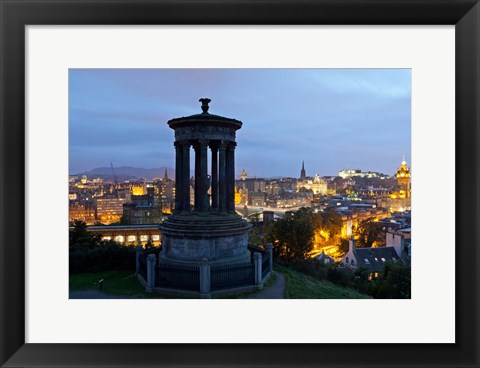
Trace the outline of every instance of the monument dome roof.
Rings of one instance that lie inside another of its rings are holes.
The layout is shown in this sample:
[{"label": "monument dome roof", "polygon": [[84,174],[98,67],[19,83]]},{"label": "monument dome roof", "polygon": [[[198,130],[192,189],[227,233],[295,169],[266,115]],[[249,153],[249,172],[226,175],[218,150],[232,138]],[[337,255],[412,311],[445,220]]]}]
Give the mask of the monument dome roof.
[{"label": "monument dome roof", "polygon": [[198,100],[202,103],[202,113],[192,115],[184,117],[175,118],[168,121],[168,125],[172,128],[179,126],[194,124],[198,123],[202,124],[223,125],[228,125],[236,129],[240,129],[242,125],[241,121],[235,119],[208,113],[209,105],[208,105],[211,100],[207,98],[202,98]]}]

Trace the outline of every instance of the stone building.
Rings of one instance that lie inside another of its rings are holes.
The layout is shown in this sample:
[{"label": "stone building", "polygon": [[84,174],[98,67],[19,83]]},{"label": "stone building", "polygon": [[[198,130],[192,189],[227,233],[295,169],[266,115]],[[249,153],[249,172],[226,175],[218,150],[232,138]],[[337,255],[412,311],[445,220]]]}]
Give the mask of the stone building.
[{"label": "stone building", "polygon": [[266,193],[262,192],[250,192],[248,196],[248,204],[251,206],[257,207],[261,207],[266,206],[266,200],[267,196]]},{"label": "stone building", "polygon": [[96,220],[96,214],[95,207],[91,204],[86,203],[84,204],[80,204],[77,202],[72,201],[69,205],[69,221],[71,222],[77,220],[83,221],[88,225],[94,224]]},{"label": "stone building", "polygon": [[123,214],[123,205],[127,203],[127,200],[124,198],[120,198],[113,194],[105,194],[104,196],[95,198],[97,212],[96,216],[98,221],[106,225],[120,221]]},{"label": "stone building", "polygon": [[297,184],[297,191],[300,191],[302,188],[306,190],[310,190],[315,194],[326,195],[327,193],[327,184],[326,180],[321,177],[317,174],[316,174],[313,179],[304,179],[300,180]]},{"label": "stone building", "polygon": [[369,273],[369,279],[376,279],[385,267],[385,263],[389,261],[398,262],[403,262],[396,249],[394,246],[372,248],[368,247],[360,248],[356,248],[356,242],[352,237],[349,241],[349,248],[347,252],[340,261],[347,268],[356,269],[361,267],[367,269]]}]

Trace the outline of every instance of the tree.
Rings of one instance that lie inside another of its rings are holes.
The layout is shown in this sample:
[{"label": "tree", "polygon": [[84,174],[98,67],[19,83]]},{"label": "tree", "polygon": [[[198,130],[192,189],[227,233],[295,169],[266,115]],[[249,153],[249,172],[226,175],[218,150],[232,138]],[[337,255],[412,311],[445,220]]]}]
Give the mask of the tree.
[{"label": "tree", "polygon": [[274,248],[275,254],[281,258],[287,263],[295,263],[300,262],[308,258],[308,254],[313,248],[313,238],[314,234],[311,213],[303,208],[298,211],[290,215],[287,215],[282,219],[278,221],[273,225],[271,235],[274,240]]},{"label": "tree", "polygon": [[94,234],[88,231],[87,230],[87,226],[85,222],[79,220],[75,220],[72,225],[73,225],[69,232],[69,248],[92,248],[102,243],[101,236],[100,234]]},{"label": "tree", "polygon": [[149,240],[148,239],[147,243],[146,243],[144,248],[146,249],[144,250],[149,250],[154,248],[154,247],[153,243]]},{"label": "tree", "polygon": [[363,293],[371,294],[371,287],[372,283],[369,279],[370,272],[367,268],[363,267],[361,267],[356,270],[355,270],[353,282],[353,287]]},{"label": "tree", "polygon": [[312,210],[311,213],[312,223],[314,231],[314,243],[315,247],[320,248],[327,246],[336,245],[339,243],[341,234],[342,226],[342,220],[340,215],[336,212],[327,210],[327,211],[315,213]]},{"label": "tree", "polygon": [[249,216],[248,217],[250,223],[255,227],[259,226],[260,222],[260,217],[261,213],[257,212],[259,213],[254,213]]},{"label": "tree", "polygon": [[97,272],[111,270],[135,270],[135,247],[121,245],[112,240],[102,240],[102,234],[94,234],[88,231],[85,222],[81,221],[74,221],[70,229],[69,236],[69,273],[86,272]]},{"label": "tree", "polygon": [[355,234],[358,239],[357,243],[359,247],[372,247],[373,243],[378,242],[376,243],[385,244],[385,233],[382,224],[375,222],[371,220],[365,220],[360,223],[355,232]]},{"label": "tree", "polygon": [[342,226],[343,224],[341,215],[336,212],[332,210],[328,210],[321,213],[319,214],[321,215],[323,219],[324,225],[326,228],[330,233],[332,237],[336,235],[340,235],[341,234]]},{"label": "tree", "polygon": [[120,219],[119,224],[122,225],[128,225],[130,224],[129,221],[128,217],[123,214]]},{"label": "tree", "polygon": [[407,299],[411,298],[411,267],[400,262],[389,261],[385,263],[385,268],[381,275],[379,282],[380,287],[376,296],[378,298],[399,299]]},{"label": "tree", "polygon": [[338,246],[338,250],[339,254],[344,255],[348,252],[349,248],[349,240],[347,239],[341,238]]}]

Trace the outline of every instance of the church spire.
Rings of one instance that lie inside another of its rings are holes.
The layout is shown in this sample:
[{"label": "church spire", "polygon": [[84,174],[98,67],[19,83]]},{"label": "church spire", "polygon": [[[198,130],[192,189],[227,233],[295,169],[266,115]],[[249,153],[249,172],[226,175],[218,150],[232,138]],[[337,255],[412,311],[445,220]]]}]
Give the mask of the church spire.
[{"label": "church spire", "polygon": [[301,178],[302,180],[306,178],[306,174],[304,166],[304,160],[302,160],[302,167],[300,176],[300,180]]},{"label": "church spire", "polygon": [[164,175],[164,179],[163,179],[165,183],[168,179],[167,167],[166,169],[165,167]]}]

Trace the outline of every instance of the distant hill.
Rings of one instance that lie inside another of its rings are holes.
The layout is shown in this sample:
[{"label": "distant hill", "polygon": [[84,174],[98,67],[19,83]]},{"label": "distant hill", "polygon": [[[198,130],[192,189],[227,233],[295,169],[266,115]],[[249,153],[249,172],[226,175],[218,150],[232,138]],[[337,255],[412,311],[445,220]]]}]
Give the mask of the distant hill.
[{"label": "distant hill", "polygon": [[[174,169],[167,167],[154,168],[148,169],[143,168],[127,167],[123,166],[121,167],[114,167],[115,174],[119,181],[123,181],[127,180],[145,178],[149,179],[160,178],[164,178],[165,169],[167,169],[167,174],[170,179],[174,179]],[[101,178],[105,180],[113,180],[113,176],[111,167],[100,167],[88,171],[72,174],[79,176],[86,175],[90,179],[97,178]]]}]

